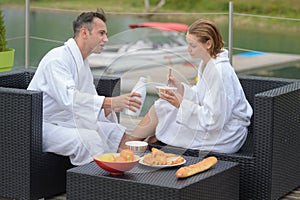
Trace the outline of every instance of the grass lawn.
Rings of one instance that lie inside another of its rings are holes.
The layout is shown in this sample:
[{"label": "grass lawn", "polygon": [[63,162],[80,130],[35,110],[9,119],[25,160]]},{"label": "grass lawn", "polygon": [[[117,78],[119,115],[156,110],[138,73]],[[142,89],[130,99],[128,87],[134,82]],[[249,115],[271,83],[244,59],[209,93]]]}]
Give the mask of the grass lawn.
[{"label": "grass lawn", "polygon": [[[145,12],[144,1],[142,0],[84,0],[86,1],[78,0],[31,0],[30,3],[32,7],[42,7],[66,9],[85,10],[94,10],[98,7],[103,7],[105,11],[116,12]],[[256,14],[263,15],[294,18],[300,18],[300,5],[299,0],[267,0],[263,1],[259,0],[231,0],[234,4],[234,11],[240,13]],[[184,1],[172,0],[166,0],[165,5],[160,10],[160,12],[228,12],[229,0],[188,0]],[[25,2],[24,0],[1,0],[0,6],[6,7],[9,6],[24,6]],[[152,10],[160,0],[149,0]]]}]

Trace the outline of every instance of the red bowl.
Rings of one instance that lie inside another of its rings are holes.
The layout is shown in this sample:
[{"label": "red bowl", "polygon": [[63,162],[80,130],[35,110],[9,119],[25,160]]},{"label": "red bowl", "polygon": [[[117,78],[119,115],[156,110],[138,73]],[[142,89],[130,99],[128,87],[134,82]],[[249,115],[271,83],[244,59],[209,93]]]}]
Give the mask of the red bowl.
[{"label": "red bowl", "polygon": [[[98,159],[100,158],[102,154],[98,154],[100,155],[95,155],[93,158],[97,165],[103,169],[107,171],[112,175],[123,175],[125,171],[129,171],[130,170],[138,164],[140,157],[136,155],[133,156],[135,156],[133,161],[127,162],[117,162],[115,161],[111,162],[105,161]],[[112,154],[115,156],[119,156],[119,153],[109,153]]]}]

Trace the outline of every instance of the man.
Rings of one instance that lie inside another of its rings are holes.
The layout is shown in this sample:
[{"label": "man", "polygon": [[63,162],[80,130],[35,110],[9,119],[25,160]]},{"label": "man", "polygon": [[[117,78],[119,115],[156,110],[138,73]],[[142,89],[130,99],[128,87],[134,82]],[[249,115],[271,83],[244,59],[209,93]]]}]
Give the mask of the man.
[{"label": "man", "polygon": [[93,155],[106,152],[117,152],[119,148],[123,148],[126,140],[133,137],[124,134],[126,128],[116,123],[117,119],[115,113],[127,108],[134,111],[141,106],[141,102],[133,97],[141,97],[136,93],[125,94],[115,97],[110,97],[98,96],[93,83],[93,77],[88,62],[87,57],[92,53],[101,53],[105,44],[108,40],[107,35],[106,18],[104,12],[87,12],[79,15],[73,23],[74,38],[70,38],[63,46],[55,48],[50,51],[43,57],[27,90],[37,90],[43,92],[43,151],[50,152],[70,157],[72,165],[82,165],[93,161]]}]

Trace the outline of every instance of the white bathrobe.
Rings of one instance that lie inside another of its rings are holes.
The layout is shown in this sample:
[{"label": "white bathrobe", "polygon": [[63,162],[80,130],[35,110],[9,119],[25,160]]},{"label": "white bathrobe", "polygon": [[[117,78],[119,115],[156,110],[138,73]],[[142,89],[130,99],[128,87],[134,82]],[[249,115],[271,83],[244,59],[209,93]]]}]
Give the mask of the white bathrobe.
[{"label": "white bathrobe", "polygon": [[216,59],[211,59],[207,64],[203,71],[202,63],[200,63],[198,70],[198,83],[192,87],[184,84],[184,91],[183,100],[178,110],[166,101],[160,99],[155,102],[155,108],[159,121],[156,131],[156,137],[161,141],[167,144],[186,148],[227,153],[237,152],[245,141],[247,136],[247,127],[250,123],[250,119],[253,111],[250,105],[246,99],[238,78],[229,62],[228,56],[228,52],[225,50],[218,55]]},{"label": "white bathrobe", "polygon": [[46,152],[51,152],[69,157],[73,165],[80,165],[88,163],[92,161],[95,154],[107,152],[116,152],[120,141],[126,128],[118,124],[115,112],[105,118],[104,111],[105,110],[101,109],[105,96],[98,96],[93,83],[93,77],[87,59],[83,60],[79,49],[74,39],[70,38],[63,46],[54,49],[47,53],[41,61],[27,90],[37,90],[43,92],[43,150]]}]

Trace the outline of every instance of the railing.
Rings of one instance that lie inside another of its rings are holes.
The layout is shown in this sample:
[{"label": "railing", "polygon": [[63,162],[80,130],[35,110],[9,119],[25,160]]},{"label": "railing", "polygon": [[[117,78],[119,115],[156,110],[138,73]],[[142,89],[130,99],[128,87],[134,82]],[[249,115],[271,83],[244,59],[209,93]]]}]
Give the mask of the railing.
[{"label": "railing", "polygon": [[[234,7],[232,2],[229,3],[229,13],[222,12],[200,13],[146,13],[116,12],[106,12],[107,14],[112,15],[122,15],[145,16],[180,16],[187,15],[192,17],[190,18],[199,18],[199,16],[222,16],[228,17],[228,45],[227,47],[229,51],[229,58],[232,63],[232,56],[234,51],[245,52],[252,52],[261,51],[261,49],[255,49],[247,48],[239,46],[233,46],[233,29],[236,21],[241,17],[248,17],[255,18],[272,20],[271,23],[275,20],[278,22],[280,21],[287,22],[294,22],[299,23],[300,19],[294,18],[277,17],[271,16],[257,15],[242,13],[235,13],[233,10]],[[63,41],[55,40],[50,39],[32,35],[29,35],[30,31],[29,23],[29,13],[30,7],[29,0],[26,0],[26,11],[25,22],[26,26],[25,31],[25,68],[28,68],[30,64],[29,59],[30,39],[45,41],[52,43],[58,43],[63,44]],[[75,12],[71,10],[43,8],[37,8],[42,9],[49,11]],[[7,39],[10,40],[20,39],[23,36]],[[296,27],[299,27],[299,24],[296,24]],[[31,7],[34,8],[36,7]],[[297,42],[299,41],[294,41]],[[300,49],[299,52],[300,54]]]}]

